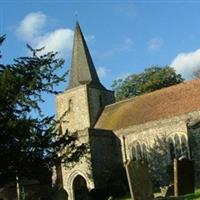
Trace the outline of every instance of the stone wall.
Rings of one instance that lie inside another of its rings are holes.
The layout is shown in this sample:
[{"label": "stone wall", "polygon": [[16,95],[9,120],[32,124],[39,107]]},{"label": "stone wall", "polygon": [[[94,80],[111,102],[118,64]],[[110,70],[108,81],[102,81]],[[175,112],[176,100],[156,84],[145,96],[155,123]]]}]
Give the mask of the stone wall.
[{"label": "stone wall", "polygon": [[198,124],[195,124],[191,126],[188,126],[189,138],[190,147],[191,151],[191,157],[194,161],[195,169],[195,182],[196,186],[200,186],[200,144],[200,125],[198,121]]},{"label": "stone wall", "polygon": [[113,91],[105,90],[89,87],[88,88],[88,97],[89,103],[90,121],[91,125],[93,126],[97,119],[101,113],[103,109],[106,105],[111,104],[115,102],[114,93]]},{"label": "stone wall", "polygon": [[73,186],[73,182],[75,178],[80,174],[86,181],[88,189],[90,190],[94,188],[107,188],[105,187],[124,185],[123,183],[126,181],[126,177],[124,175],[122,160],[121,147],[120,141],[111,131],[91,129],[86,129],[81,131],[78,131],[79,137],[80,142],[89,144],[89,152],[82,157],[79,162],[74,165],[68,165],[62,164],[61,170],[62,176],[63,186],[69,196],[69,200],[74,198]]},{"label": "stone wall", "polygon": [[[96,121],[102,110],[105,106],[114,102],[114,97],[113,92],[90,87],[86,84],[81,86],[68,90],[61,94],[57,95],[56,101],[57,111],[57,119],[60,119],[63,131],[63,132],[67,129],[71,132],[79,131],[80,140],[90,144],[90,153],[81,159],[81,161],[74,166],[70,168],[63,165],[62,167],[63,183],[64,187],[71,197],[73,196],[73,190],[72,186],[74,178],[79,174],[86,180],[88,188],[101,187],[114,183],[123,182],[123,163],[131,159],[145,159],[152,163],[149,166],[153,168],[152,175],[156,180],[165,180],[158,183],[160,184],[170,184],[170,177],[168,177],[167,166],[171,164],[174,157],[178,158],[183,155],[189,158],[195,158],[195,163],[196,177],[199,181],[200,167],[200,161],[199,163],[200,154],[199,141],[200,143],[199,128],[188,132],[188,123],[194,121],[200,120],[200,111],[196,111],[178,116],[160,120],[148,122],[144,124],[131,126],[113,132],[104,130],[92,129],[91,128]],[[192,138],[189,149],[188,138]],[[193,151],[191,156],[190,148]],[[173,149],[169,149],[171,144]]]},{"label": "stone wall", "polygon": [[[200,111],[195,111],[190,113],[166,119],[163,119],[156,121],[149,122],[145,124],[134,126],[126,127],[128,128],[115,131],[115,133],[121,140],[122,145],[123,143],[123,136],[125,139],[125,145],[122,146],[123,157],[123,161],[132,159],[133,157],[137,159],[143,159],[152,160],[151,168],[152,167],[160,168],[154,170],[156,176],[155,179],[162,179],[159,184],[166,184],[170,181],[168,177],[162,177],[169,172],[168,171],[167,165],[172,164],[172,157],[170,149],[170,141],[173,146],[173,152],[175,157],[179,157],[182,155],[186,156],[191,159],[190,149],[188,145],[188,136],[187,123],[190,121],[194,121],[200,119]],[[200,152],[200,149],[196,148],[196,144],[191,146],[196,149],[197,152]],[[187,148],[187,152],[184,152],[183,146]],[[199,171],[196,165],[195,170]],[[158,159],[158,163],[156,165],[156,159]],[[196,157],[200,156],[195,153]],[[199,141],[196,138],[195,141]],[[151,159],[150,156],[153,158]]]},{"label": "stone wall", "polygon": [[[73,186],[73,182],[75,178],[79,175],[81,175],[85,180],[87,184],[88,189],[90,190],[94,188],[94,184],[92,171],[91,164],[91,155],[88,153],[86,153],[80,160],[79,162],[72,164],[68,165],[66,164],[62,164],[62,168],[63,186],[64,188],[67,192],[69,196],[69,199],[74,199]],[[89,133],[88,129],[84,129],[86,130],[78,131],[79,137],[79,142],[87,144],[89,144]]]},{"label": "stone wall", "polygon": [[78,87],[68,90],[63,93],[56,96],[57,120],[58,119],[59,120],[60,119],[62,123],[62,128],[64,132],[67,128],[70,132],[74,132],[78,130],[84,130],[84,129],[89,127],[90,125],[89,112],[88,101],[87,88],[86,84]]},{"label": "stone wall", "polygon": [[[94,168],[91,164],[91,156],[97,159],[102,162],[101,167],[106,169],[111,166],[111,163],[116,163],[113,158],[109,161],[110,156],[106,154],[113,148],[114,152],[120,151],[120,147],[116,148],[115,144],[116,143],[112,144],[112,139],[102,136],[98,143],[96,142],[95,137],[95,131],[92,131],[94,134],[91,134],[89,129],[96,120],[101,111],[104,107],[106,105],[114,102],[114,95],[111,91],[94,88],[92,88],[87,85],[83,85],[78,87],[68,90],[61,94],[57,95],[56,99],[57,115],[57,119],[61,121],[62,132],[65,132],[68,128],[69,132],[78,132],[80,142],[91,144],[91,153],[86,154],[80,161],[74,165],[66,166],[66,164],[62,164],[61,170],[58,172],[62,175],[63,187],[67,192],[70,199],[73,199],[73,182],[76,176],[80,175],[86,180],[88,189],[94,188],[93,171],[96,176]],[[99,146],[105,147],[104,152]],[[106,163],[104,161],[106,156],[108,158]],[[102,153],[97,155],[99,151],[100,148]],[[98,161],[95,166],[99,166]],[[109,151],[106,151],[106,148],[109,149]],[[91,139],[93,142],[89,143]]]},{"label": "stone wall", "polygon": [[91,157],[92,167],[95,184],[96,188],[108,187],[112,185],[113,184],[118,185],[122,184],[123,166],[122,161],[121,146],[120,141],[111,131],[92,129],[90,129],[90,139],[91,153]]},{"label": "stone wall", "polygon": [[[106,105],[114,102],[114,95],[111,91],[94,88],[92,88],[87,85],[83,85],[78,87],[68,90],[61,94],[57,95],[56,99],[57,115],[57,119],[61,121],[62,132],[65,132],[68,128],[69,132],[77,132],[79,135],[79,142],[91,144],[91,152],[84,155],[79,162],[74,165],[66,166],[66,164],[62,164],[61,169],[59,173],[62,178],[63,186],[69,195],[69,199],[74,199],[73,186],[73,182],[75,178],[80,174],[86,181],[88,189],[90,190],[94,188],[94,184],[93,173],[96,177],[97,170],[93,170],[96,166],[100,166],[98,161],[93,167],[91,164],[91,156],[95,160],[98,156],[98,160],[102,162],[101,165],[102,169],[108,169],[108,165],[110,167],[112,163],[116,163],[113,158],[109,162],[110,156],[106,154],[112,150],[114,154],[114,152],[120,151],[120,147],[116,148],[116,143],[112,141],[113,137],[112,138],[105,136],[97,136],[101,139],[97,143],[95,132],[88,129],[96,120],[101,111],[104,107]],[[105,147],[104,150],[100,148],[100,146]],[[106,157],[107,161],[108,162],[104,162]],[[91,139],[94,142],[90,143]],[[105,151],[107,147],[108,151]],[[99,154],[96,152],[102,152]],[[116,158],[118,155],[115,155]],[[56,177],[53,178],[56,180]],[[101,170],[98,172],[102,172]],[[90,133],[93,132],[93,134]],[[98,150],[101,149],[101,151]]]},{"label": "stone wall", "polygon": [[[174,118],[163,119],[156,121],[148,122],[148,123],[135,126],[131,126],[124,129],[116,130],[115,133],[122,141],[122,137],[123,135],[126,139],[126,151],[129,157],[132,153],[131,151],[132,145],[138,142],[139,144],[144,143],[148,145],[153,147],[156,138],[170,138],[174,139],[174,135],[185,136],[188,138],[188,132],[187,125],[188,121],[196,120],[200,119],[200,111],[196,111],[191,113],[190,113],[179,116],[173,117]],[[124,153],[124,148],[123,151]]]},{"label": "stone wall", "polygon": [[87,85],[84,85],[68,90],[63,93],[56,96],[57,120],[61,119],[62,123],[62,127],[65,131],[67,128],[70,132],[74,132],[78,130],[83,130],[83,129],[91,127],[96,121],[101,112],[105,106],[109,104],[114,103],[115,99],[114,98],[114,94],[112,91],[93,88]]}]

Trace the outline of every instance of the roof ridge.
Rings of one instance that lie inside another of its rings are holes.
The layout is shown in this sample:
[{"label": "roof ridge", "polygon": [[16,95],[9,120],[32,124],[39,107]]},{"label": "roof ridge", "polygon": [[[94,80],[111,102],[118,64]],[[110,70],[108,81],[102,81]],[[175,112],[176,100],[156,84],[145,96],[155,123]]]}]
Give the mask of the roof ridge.
[{"label": "roof ridge", "polygon": [[130,101],[134,101],[139,98],[150,95],[157,93],[161,91],[168,90],[172,88],[179,87],[183,86],[181,85],[191,84],[195,82],[200,82],[200,79],[196,78],[198,79],[188,80],[190,81],[185,81],[181,83],[177,83],[177,84],[166,87],[161,88],[151,92],[146,93],[136,96],[135,96],[119,101],[112,104],[110,104],[104,107],[106,108],[114,106],[118,104],[124,103]]},{"label": "roof ridge", "polygon": [[98,120],[96,124],[95,123],[95,128],[100,128],[113,130],[117,130],[122,128],[126,128],[130,126],[134,126],[139,124],[143,124],[148,122],[155,121],[181,115],[195,111],[200,112],[200,89],[200,79],[196,79],[194,80],[188,81],[168,87],[166,87],[156,91],[128,99],[106,106]]}]

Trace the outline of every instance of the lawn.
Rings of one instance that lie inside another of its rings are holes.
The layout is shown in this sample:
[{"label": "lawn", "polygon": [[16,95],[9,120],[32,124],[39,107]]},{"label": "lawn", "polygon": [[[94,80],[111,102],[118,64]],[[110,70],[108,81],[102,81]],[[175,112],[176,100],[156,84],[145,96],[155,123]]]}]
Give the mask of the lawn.
[{"label": "lawn", "polygon": [[200,189],[196,189],[194,194],[190,194],[178,197],[172,197],[164,198],[161,200],[200,200]]},{"label": "lawn", "polygon": [[[200,189],[196,189],[194,194],[190,194],[178,197],[173,197],[163,198],[158,199],[160,200],[200,200]],[[121,198],[116,200],[131,200],[131,198],[129,197],[125,197]]]}]

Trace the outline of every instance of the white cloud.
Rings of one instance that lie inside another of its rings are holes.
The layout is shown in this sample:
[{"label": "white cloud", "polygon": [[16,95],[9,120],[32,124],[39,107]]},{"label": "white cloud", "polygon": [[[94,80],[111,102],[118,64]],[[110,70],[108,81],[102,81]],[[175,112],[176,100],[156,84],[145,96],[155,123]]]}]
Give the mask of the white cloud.
[{"label": "white cloud", "polygon": [[41,37],[37,39],[37,43],[36,48],[46,47],[44,48],[46,49],[42,52],[44,53],[52,51],[58,51],[62,57],[66,56],[65,54],[70,51],[72,47],[73,35],[73,31],[69,29],[58,29],[52,32],[48,33],[47,33]]},{"label": "white cloud", "polygon": [[191,79],[194,71],[198,68],[200,68],[200,49],[198,49],[196,50],[191,52],[183,53],[179,53],[173,60],[170,65],[172,67],[174,67],[177,73],[181,73],[183,77],[187,79]]},{"label": "white cloud", "polygon": [[162,39],[158,37],[154,37],[156,38],[152,38],[148,43],[148,49],[152,51],[158,50],[162,47],[164,42],[163,39]]},{"label": "white cloud", "polygon": [[40,12],[36,12],[34,13],[30,13],[24,17],[24,19],[20,22],[18,27],[17,29],[17,33],[19,37],[24,39],[25,40],[30,40],[34,38],[35,36],[36,38],[44,26],[46,22],[47,18],[46,15]]},{"label": "white cloud", "polygon": [[18,36],[23,40],[28,43],[34,48],[38,48],[45,47],[45,49],[40,53],[45,53],[51,51],[58,52],[60,57],[66,57],[68,52],[70,51],[72,47],[73,35],[73,30],[65,28],[62,28],[54,30],[50,32],[45,32],[45,25],[47,24],[48,18],[45,14],[40,12],[35,12],[37,13],[31,13],[25,16],[23,20],[19,23],[19,26],[16,31],[17,31]]},{"label": "white cloud", "polygon": [[108,68],[104,67],[99,67],[98,66],[97,71],[99,78],[105,78],[107,76],[110,71]]}]

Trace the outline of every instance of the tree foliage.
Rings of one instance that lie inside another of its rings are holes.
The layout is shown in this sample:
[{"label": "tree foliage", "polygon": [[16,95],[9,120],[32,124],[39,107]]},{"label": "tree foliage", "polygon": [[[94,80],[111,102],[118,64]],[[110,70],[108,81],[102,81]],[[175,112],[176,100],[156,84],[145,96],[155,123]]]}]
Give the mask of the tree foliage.
[{"label": "tree foliage", "polygon": [[200,68],[199,67],[193,71],[193,78],[198,79],[200,78]]},{"label": "tree foliage", "polygon": [[115,80],[111,86],[115,92],[116,98],[117,101],[128,98],[140,95],[146,93],[154,91],[159,89],[177,84],[183,82],[183,79],[180,74],[176,74],[175,70],[172,68],[168,66],[162,67],[157,66],[153,66],[153,67],[145,69],[142,73],[138,74],[134,74],[130,75],[123,80],[121,79]]},{"label": "tree foliage", "polygon": [[[55,94],[59,93],[53,88],[66,78],[66,73],[60,76],[56,74],[56,71],[61,68],[64,62],[63,60],[56,57],[56,53],[51,52],[41,56],[37,56],[37,51],[28,46],[34,56],[21,57],[13,60],[13,64],[0,64],[0,142],[0,158],[1,162],[0,169],[0,182],[4,183],[17,175],[20,176],[30,177],[44,180],[52,166],[62,161],[65,162],[73,162],[78,160],[85,150],[86,148],[84,144],[79,144],[77,147],[77,134],[70,134],[67,132],[58,137],[56,135],[58,124],[53,116],[44,116],[39,103],[44,102],[43,95],[44,93]],[[68,147],[68,154],[58,154],[58,151],[62,151]],[[6,37],[0,37],[0,46],[3,42]],[[38,114],[36,115],[32,114],[33,109]]]}]

